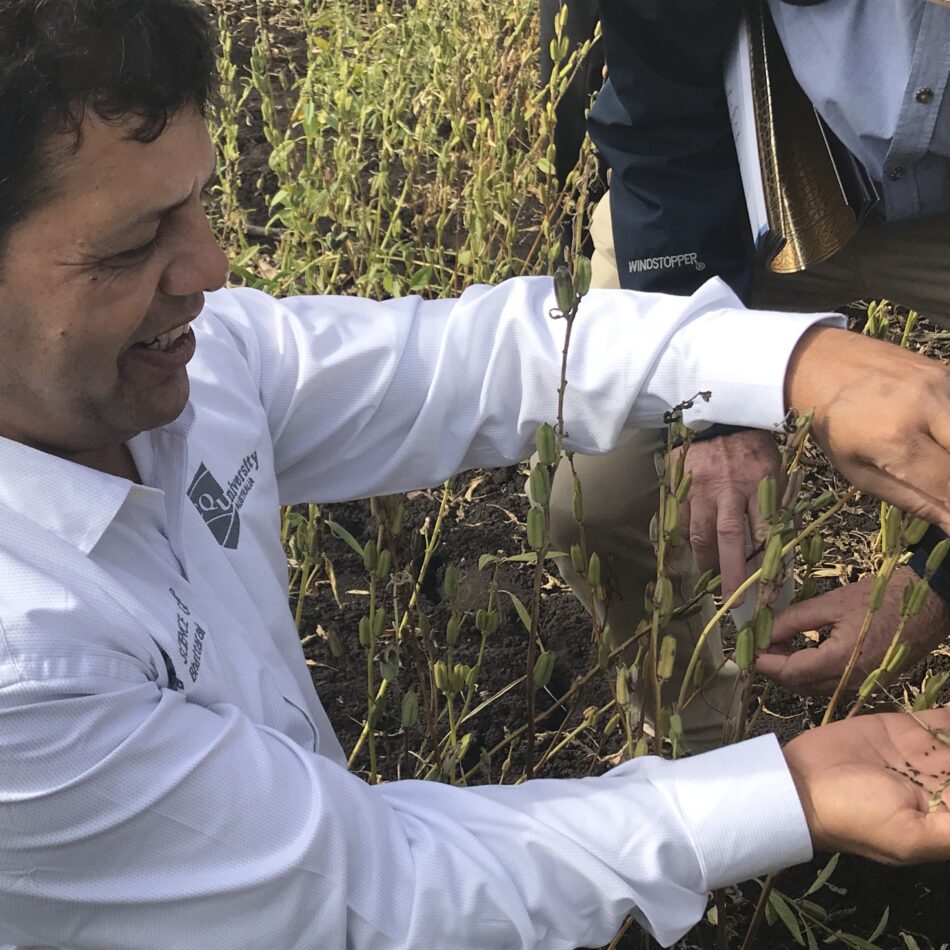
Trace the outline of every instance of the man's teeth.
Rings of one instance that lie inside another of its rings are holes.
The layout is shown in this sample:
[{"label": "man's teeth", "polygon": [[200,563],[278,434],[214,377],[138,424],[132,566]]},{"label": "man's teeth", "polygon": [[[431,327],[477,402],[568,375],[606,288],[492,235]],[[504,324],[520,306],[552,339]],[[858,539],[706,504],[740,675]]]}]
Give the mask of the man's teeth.
[{"label": "man's teeth", "polygon": [[188,333],[190,328],[190,324],[184,324],[159,336],[145,347],[151,350],[165,351],[178,339]]}]

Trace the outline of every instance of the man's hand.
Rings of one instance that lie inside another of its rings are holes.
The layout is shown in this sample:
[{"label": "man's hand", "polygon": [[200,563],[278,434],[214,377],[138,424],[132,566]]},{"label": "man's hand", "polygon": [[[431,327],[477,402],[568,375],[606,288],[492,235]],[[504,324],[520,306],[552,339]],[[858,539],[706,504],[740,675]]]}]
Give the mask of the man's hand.
[{"label": "man's hand", "polygon": [[[770,649],[758,657],[757,670],[796,692],[811,695],[831,695],[849,659],[863,623],[874,578],[867,578],[790,607],[776,617]],[[881,608],[876,612],[848,687],[855,691],[871,671],[878,667],[890,644],[900,620],[902,593],[908,581],[920,579],[911,568],[903,567],[897,569],[889,585]],[[907,621],[900,640],[911,648],[904,666],[913,664],[950,635],[950,605],[931,590],[921,611]],[[787,643],[796,633],[831,626],[830,636],[815,648],[792,649]]]},{"label": "man's hand", "polygon": [[814,435],[836,466],[854,484],[950,532],[950,375],[944,365],[889,344],[835,328],[819,327],[808,330],[794,350],[785,375],[785,404],[800,411],[815,410]]},{"label": "man's hand", "polygon": [[692,445],[687,452],[684,469],[692,473],[693,479],[687,500],[681,507],[682,532],[688,539],[700,572],[710,569],[721,571],[723,596],[729,597],[751,572],[746,563],[746,519],[755,544],[764,543],[769,527],[758,508],[757,495],[758,483],[767,475],[778,475],[780,459],[773,437],[764,431],[749,430],[698,442]]},{"label": "man's hand", "polygon": [[950,859],[950,744],[950,708],[915,714],[885,714],[859,717],[814,729],[795,739],[783,750],[801,800],[816,851],[846,851],[887,864],[909,864]]}]

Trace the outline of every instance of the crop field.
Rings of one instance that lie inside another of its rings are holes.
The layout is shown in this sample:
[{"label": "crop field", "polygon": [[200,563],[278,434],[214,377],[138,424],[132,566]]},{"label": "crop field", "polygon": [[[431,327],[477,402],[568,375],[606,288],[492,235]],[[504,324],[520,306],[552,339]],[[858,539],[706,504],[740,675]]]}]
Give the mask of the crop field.
[{"label": "crop field", "polygon": [[[567,182],[554,177],[554,105],[586,53],[554,40],[554,76],[542,89],[538,66],[539,30],[537,0],[378,0],[206,0],[219,27],[223,90],[212,121],[220,168],[208,210],[233,263],[232,280],[275,293],[453,296],[472,283],[492,283],[521,274],[551,274],[565,258],[576,279],[564,295],[563,310],[570,320],[583,284],[585,230],[598,188],[598,162],[588,142]],[[529,777],[594,775],[633,755],[684,755],[678,711],[713,670],[696,669],[678,694],[666,685],[664,629],[672,617],[693,611],[718,582],[708,576],[690,600],[675,603],[669,595],[670,554],[679,545],[678,504],[686,494],[681,465],[669,451],[657,460],[656,579],[647,592],[647,616],[634,631],[605,631],[596,608],[611,596],[610,566],[582,541],[569,555],[585,578],[592,616],[559,578],[549,540],[548,487],[554,469],[572,463],[562,452],[558,418],[550,419],[534,459],[508,469],[470,472],[406,495],[284,511],[282,524],[290,571],[289,595],[315,684],[356,771],[371,783],[410,777],[457,784],[514,783]],[[947,866],[897,870],[819,854],[811,864],[713,894],[706,919],[676,945],[681,948],[880,947],[925,950],[950,946]],[[728,653],[747,669],[771,618],[767,596],[788,565],[800,597],[873,574],[888,584],[919,524],[851,490],[810,444],[807,417],[791,422],[781,446],[791,488],[764,484],[760,496],[772,526],[761,564],[750,580],[751,623],[737,632],[720,600]],[[743,672],[739,681],[748,715],[734,728],[734,740],[772,730],[785,739],[826,719],[867,709],[920,708],[946,698],[950,651],[942,648],[915,665],[906,665],[897,629],[888,663],[865,681],[859,698],[805,699]],[[857,326],[938,357],[950,351],[948,336],[889,302],[862,302],[850,311]],[[657,946],[629,919],[609,947]],[[650,684],[652,730],[646,727],[642,684]],[[583,525],[583,484],[576,489],[576,513]]]}]

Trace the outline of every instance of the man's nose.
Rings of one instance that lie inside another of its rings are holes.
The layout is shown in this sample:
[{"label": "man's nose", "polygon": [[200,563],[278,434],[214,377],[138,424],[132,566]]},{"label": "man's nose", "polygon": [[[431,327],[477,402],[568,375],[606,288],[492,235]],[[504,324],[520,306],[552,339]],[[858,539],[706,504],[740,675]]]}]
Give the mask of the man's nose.
[{"label": "man's nose", "polygon": [[192,240],[183,243],[183,250],[165,270],[160,283],[160,290],[171,296],[187,296],[205,291],[210,292],[218,289],[225,284],[231,271],[227,256],[218,244],[207,219],[202,212],[201,220],[195,222]]}]

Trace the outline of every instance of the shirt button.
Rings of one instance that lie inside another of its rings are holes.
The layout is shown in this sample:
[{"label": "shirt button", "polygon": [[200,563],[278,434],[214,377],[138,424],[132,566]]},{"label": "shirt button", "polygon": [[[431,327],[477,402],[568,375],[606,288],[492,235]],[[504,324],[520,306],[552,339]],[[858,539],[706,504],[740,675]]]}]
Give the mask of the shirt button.
[{"label": "shirt button", "polygon": [[934,93],[932,89],[928,87],[924,87],[917,90],[915,94],[916,101],[919,103],[924,104],[930,103],[934,97]]},{"label": "shirt button", "polygon": [[892,181],[898,181],[903,177],[904,173],[904,168],[901,166],[896,166],[890,170],[888,178]]}]

